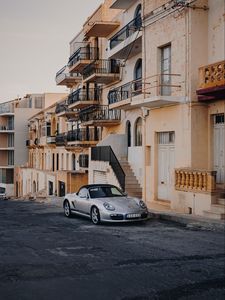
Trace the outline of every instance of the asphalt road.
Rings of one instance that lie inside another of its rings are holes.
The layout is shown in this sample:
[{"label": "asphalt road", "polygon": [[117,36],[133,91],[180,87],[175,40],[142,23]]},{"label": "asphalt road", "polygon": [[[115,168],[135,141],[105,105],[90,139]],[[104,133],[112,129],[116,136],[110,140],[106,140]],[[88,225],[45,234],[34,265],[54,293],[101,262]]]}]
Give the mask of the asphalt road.
[{"label": "asphalt road", "polygon": [[69,219],[65,218],[60,208],[47,204],[13,200],[9,201],[0,201],[0,300],[25,300],[66,299],[118,300],[177,299],[225,299],[225,256],[224,233],[182,227],[177,225],[156,220],[151,220],[144,224],[114,225],[106,225],[94,226],[89,220],[76,217]]}]

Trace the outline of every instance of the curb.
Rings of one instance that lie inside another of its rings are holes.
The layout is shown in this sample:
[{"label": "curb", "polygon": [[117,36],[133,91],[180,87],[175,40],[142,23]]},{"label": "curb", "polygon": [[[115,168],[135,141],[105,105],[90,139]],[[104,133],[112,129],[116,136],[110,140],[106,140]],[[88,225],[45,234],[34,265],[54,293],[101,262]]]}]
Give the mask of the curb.
[{"label": "curb", "polygon": [[149,214],[150,218],[163,220],[180,224],[181,226],[185,226],[190,229],[196,229],[209,230],[216,231],[225,232],[225,221],[223,220],[214,220],[206,218],[204,218],[200,216],[194,216],[171,213],[168,213],[151,210],[150,209]]}]

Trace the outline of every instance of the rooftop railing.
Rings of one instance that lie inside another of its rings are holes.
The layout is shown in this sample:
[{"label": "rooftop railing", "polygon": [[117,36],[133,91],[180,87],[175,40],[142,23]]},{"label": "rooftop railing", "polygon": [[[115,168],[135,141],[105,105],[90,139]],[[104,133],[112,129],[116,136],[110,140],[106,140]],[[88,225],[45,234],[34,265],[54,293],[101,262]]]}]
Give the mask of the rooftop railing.
[{"label": "rooftop railing", "polygon": [[138,16],[131,21],[114,35],[110,40],[110,49],[112,49],[122,42],[124,41],[133,34],[141,29],[142,23],[142,21],[141,16]]}]

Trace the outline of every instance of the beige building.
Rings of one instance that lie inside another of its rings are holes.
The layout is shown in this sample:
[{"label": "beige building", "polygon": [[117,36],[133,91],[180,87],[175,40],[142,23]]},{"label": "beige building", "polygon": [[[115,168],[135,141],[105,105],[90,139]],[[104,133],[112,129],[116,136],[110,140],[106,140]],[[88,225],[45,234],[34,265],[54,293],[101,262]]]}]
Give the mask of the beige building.
[{"label": "beige building", "polygon": [[[225,109],[224,46],[224,0],[183,0],[161,1],[139,0],[106,0],[87,20],[81,30],[70,43],[70,54],[68,62],[56,75],[56,83],[70,88],[69,96],[57,104],[55,111],[56,141],[54,145],[60,161],[72,155],[75,159],[71,166],[65,162],[62,168],[71,171],[81,172],[82,164],[86,161],[86,171],[89,183],[105,182],[117,184],[131,195],[143,198],[146,203],[159,203],[170,207],[176,211],[208,216],[214,218],[224,218],[225,168],[225,146],[224,113]],[[73,190],[65,177],[55,179],[53,189],[59,196]]]},{"label": "beige building", "polygon": [[47,93],[43,94],[28,94],[24,97],[0,104],[0,186],[6,189],[6,195],[10,196],[14,195],[14,167],[26,164],[28,159],[28,151],[25,146],[24,148],[27,137],[28,129],[27,124],[28,118],[38,111],[56,101],[60,97],[56,94]]}]

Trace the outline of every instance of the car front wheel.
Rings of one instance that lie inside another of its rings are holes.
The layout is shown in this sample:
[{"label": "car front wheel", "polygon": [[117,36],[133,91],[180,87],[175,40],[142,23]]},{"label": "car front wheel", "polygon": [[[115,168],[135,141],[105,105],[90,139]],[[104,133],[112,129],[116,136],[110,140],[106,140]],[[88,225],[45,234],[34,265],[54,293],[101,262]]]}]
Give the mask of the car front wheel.
[{"label": "car front wheel", "polygon": [[71,211],[70,206],[68,201],[66,200],[64,204],[64,213],[66,217],[71,217]]},{"label": "car front wheel", "polygon": [[96,225],[100,224],[100,214],[98,208],[94,206],[93,208],[92,206],[91,213],[91,218],[92,222]]}]

